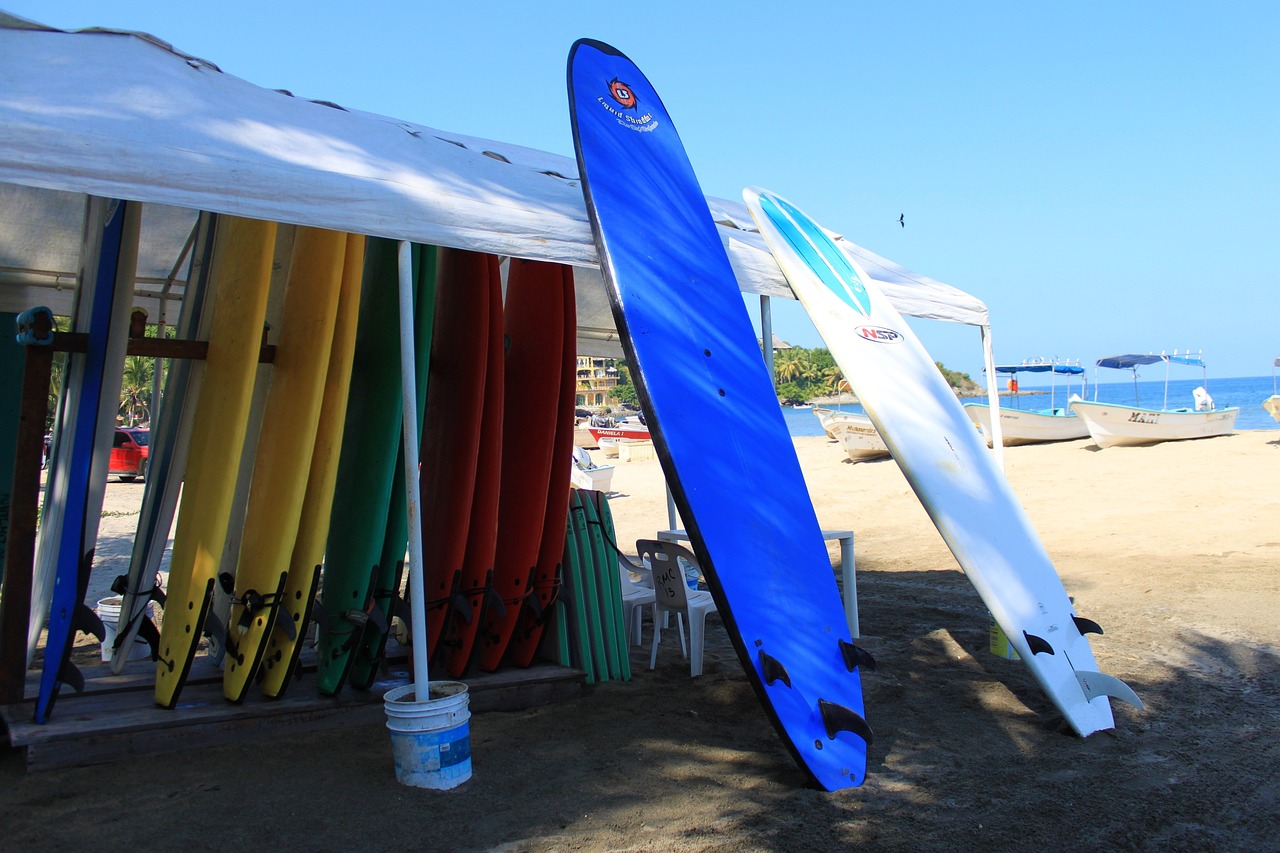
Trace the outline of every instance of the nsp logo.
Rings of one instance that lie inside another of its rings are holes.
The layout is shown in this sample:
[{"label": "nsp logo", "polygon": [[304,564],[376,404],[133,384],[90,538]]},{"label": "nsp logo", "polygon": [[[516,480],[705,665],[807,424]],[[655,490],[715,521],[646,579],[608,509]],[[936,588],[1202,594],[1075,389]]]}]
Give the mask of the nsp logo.
[{"label": "nsp logo", "polygon": [[903,339],[902,334],[891,329],[875,326],[864,326],[856,327],[855,331],[858,336],[869,341],[880,343],[900,343]]}]

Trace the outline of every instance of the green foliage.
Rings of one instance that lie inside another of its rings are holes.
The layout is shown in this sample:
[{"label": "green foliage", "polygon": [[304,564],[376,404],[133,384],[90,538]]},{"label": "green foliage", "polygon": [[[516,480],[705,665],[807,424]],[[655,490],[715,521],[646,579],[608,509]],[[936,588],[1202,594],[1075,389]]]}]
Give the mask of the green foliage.
[{"label": "green foliage", "polygon": [[636,388],[633,384],[629,383],[623,384],[621,383],[611,390],[611,396],[624,406],[633,409],[639,409],[639,403]]},{"label": "green foliage", "polygon": [[[785,403],[799,403],[818,397],[835,394],[846,389],[843,376],[828,348],[812,348],[795,347],[774,352],[775,383],[779,399]],[[974,387],[974,383],[967,374],[946,369],[939,362],[937,366],[953,389],[966,389]]]}]

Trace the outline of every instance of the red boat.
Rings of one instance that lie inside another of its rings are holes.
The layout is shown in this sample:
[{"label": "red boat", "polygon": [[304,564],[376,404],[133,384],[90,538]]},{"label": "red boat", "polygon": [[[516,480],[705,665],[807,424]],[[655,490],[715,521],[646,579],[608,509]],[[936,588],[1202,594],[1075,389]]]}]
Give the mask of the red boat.
[{"label": "red boat", "polygon": [[630,416],[620,419],[598,415],[592,417],[586,428],[595,440],[599,442],[607,440],[614,441],[622,439],[637,440],[648,440],[652,438],[649,429],[645,423],[642,416]]}]

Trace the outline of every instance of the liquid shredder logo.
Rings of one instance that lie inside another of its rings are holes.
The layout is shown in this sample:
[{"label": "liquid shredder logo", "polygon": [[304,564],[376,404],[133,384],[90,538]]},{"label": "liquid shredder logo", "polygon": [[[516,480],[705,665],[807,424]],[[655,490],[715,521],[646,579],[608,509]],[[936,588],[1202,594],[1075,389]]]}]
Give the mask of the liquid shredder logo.
[{"label": "liquid shredder logo", "polygon": [[620,125],[638,132],[649,132],[658,128],[658,122],[650,112],[640,113],[638,99],[632,87],[615,76],[607,84],[608,98],[602,96],[598,97],[598,103],[614,117]]},{"label": "liquid shredder logo", "polygon": [[610,94],[615,101],[625,109],[635,109],[637,105],[637,100],[634,93],[629,85],[621,81],[616,77],[608,83],[608,89]]}]

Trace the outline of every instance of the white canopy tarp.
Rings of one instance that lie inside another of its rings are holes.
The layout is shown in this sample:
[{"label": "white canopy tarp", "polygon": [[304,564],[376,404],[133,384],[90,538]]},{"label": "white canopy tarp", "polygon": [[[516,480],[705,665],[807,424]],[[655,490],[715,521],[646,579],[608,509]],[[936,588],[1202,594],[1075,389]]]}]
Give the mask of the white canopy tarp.
[{"label": "white canopy tarp", "polygon": [[[74,287],[82,226],[83,193],[147,202],[138,290],[142,297],[166,290],[180,297],[183,247],[199,210],[570,264],[576,268],[581,354],[621,356],[573,159],[518,146],[462,135],[255,86],[148,35],[98,29],[69,32],[46,28],[0,12],[0,310],[55,303],[58,289]],[[955,288],[910,272],[842,238],[837,242],[867,269],[904,314],[982,326],[986,339],[987,309],[981,301]],[[741,203],[708,198],[742,291],[794,298]]]}]

